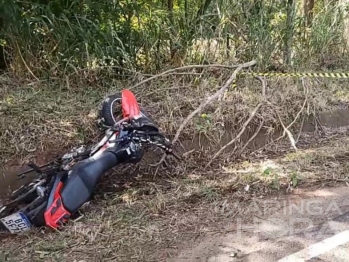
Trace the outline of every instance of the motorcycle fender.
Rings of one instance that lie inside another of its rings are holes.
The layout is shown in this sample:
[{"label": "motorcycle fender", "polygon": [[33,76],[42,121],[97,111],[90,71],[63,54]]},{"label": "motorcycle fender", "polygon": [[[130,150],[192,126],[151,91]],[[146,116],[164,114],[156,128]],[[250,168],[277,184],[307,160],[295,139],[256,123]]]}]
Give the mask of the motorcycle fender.
[{"label": "motorcycle fender", "polygon": [[125,90],[122,91],[122,105],[123,117],[126,118],[133,118],[141,115],[140,108],[135,96],[130,90],[125,89]]}]

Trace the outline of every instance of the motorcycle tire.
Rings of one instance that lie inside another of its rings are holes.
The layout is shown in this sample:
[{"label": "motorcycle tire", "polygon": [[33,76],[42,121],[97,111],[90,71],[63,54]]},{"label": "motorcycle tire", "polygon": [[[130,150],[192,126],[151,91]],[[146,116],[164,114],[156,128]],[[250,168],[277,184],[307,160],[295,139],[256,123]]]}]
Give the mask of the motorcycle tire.
[{"label": "motorcycle tire", "polygon": [[[121,94],[115,94],[109,96],[103,101],[102,106],[100,112],[100,116],[102,124],[107,127],[110,127],[122,119],[122,107],[121,109],[122,98]],[[140,107],[140,110],[143,115],[150,119],[152,118],[147,114],[147,113],[143,107]]]}]

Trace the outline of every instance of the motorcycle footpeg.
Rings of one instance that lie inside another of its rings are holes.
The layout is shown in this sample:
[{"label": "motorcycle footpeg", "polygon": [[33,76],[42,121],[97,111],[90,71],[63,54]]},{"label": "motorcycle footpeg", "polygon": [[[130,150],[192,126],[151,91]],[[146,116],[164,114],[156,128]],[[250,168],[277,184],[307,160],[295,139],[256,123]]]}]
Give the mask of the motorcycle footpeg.
[{"label": "motorcycle footpeg", "polygon": [[44,173],[43,172],[39,166],[38,166],[34,163],[30,161],[27,165],[31,168],[36,172],[42,174],[40,173]]}]

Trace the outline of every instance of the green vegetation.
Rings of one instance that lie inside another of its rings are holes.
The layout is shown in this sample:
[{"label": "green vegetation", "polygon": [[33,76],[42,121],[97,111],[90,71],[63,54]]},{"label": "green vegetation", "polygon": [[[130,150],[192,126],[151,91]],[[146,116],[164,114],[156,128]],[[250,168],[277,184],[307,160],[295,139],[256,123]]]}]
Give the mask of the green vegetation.
[{"label": "green vegetation", "polygon": [[[221,64],[230,65],[257,59],[257,70],[272,71],[344,71],[348,69],[348,40],[349,21],[346,0],[261,1],[213,0],[121,1],[93,0],[30,0],[26,1],[2,0],[0,4],[0,66],[3,73],[0,77],[0,150],[1,162],[32,157],[42,152],[59,153],[74,145],[83,143],[96,137],[96,111],[102,98],[125,87],[129,88],[150,76],[166,69],[189,64]],[[266,142],[299,138],[304,121],[310,118],[317,119],[318,112],[339,108],[348,101],[345,83],[326,79],[301,81],[296,79],[271,80],[262,97],[261,82],[250,78],[238,77],[238,90],[228,89],[223,96],[209,105],[187,125],[179,138],[190,158],[207,161],[212,155],[212,149],[217,150],[226,144],[240,132],[242,136],[238,139],[224,152],[230,161],[243,157]],[[174,135],[184,118],[197,108],[203,98],[217,90],[226,80],[231,73],[231,69],[221,68],[190,69],[158,78],[132,89],[157,122],[170,136]],[[240,130],[255,106],[265,100],[270,103],[261,107],[245,130]],[[284,124],[290,132],[282,136],[279,129]],[[266,136],[262,143],[258,142],[261,136]],[[298,179],[294,178],[294,184],[298,184]]]},{"label": "green vegetation", "polygon": [[73,73],[79,74],[83,71],[94,71],[98,68],[103,68],[103,74],[112,74],[140,70],[147,73],[158,71],[166,67],[185,63],[240,62],[257,59],[262,69],[280,70],[285,68],[340,69],[345,65],[347,44],[343,34],[346,29],[346,1],[307,0],[269,1],[251,0],[247,1],[227,0],[172,0],[152,1],[144,0],[138,1],[124,0],[118,1],[96,0],[30,0],[26,1],[10,0],[2,0],[0,8],[0,37],[1,51],[0,64],[16,74],[38,79],[60,77]]},{"label": "green vegetation", "polygon": [[[145,84],[138,83],[169,68],[197,64],[216,64],[233,65],[257,59],[257,64],[252,70],[286,72],[349,72],[349,35],[348,0],[266,0],[24,0],[0,0],[0,165],[5,168],[11,165],[22,165],[24,160],[35,157],[40,163],[72,147],[97,137],[96,112],[103,97],[124,88],[132,88],[141,104],[167,134],[172,138],[185,118],[198,107],[203,100],[217,91],[231,75],[233,69],[224,67],[191,68],[155,78]],[[349,100],[347,80],[330,79],[266,78],[264,83],[258,79],[238,75],[236,89],[230,88],[220,97],[208,105],[186,125],[179,137],[178,148],[186,160],[179,163],[169,159],[166,165],[156,166],[161,156],[159,152],[148,152],[139,166],[116,170],[103,179],[97,189],[96,196],[81,212],[85,215],[77,221],[72,221],[59,233],[50,234],[42,229],[12,239],[0,237],[0,261],[164,261],[205,234],[222,233],[222,228],[232,222],[237,213],[235,203],[270,194],[277,194],[316,184],[331,185],[340,182],[348,182],[348,131],[322,127],[319,118],[330,124],[333,117],[319,114],[328,111],[346,108]],[[203,167],[212,159],[214,152],[233,141],[208,169]],[[250,122],[244,125],[258,104],[262,104]],[[340,120],[348,124],[345,110]],[[293,138],[298,151],[289,145]]]}]

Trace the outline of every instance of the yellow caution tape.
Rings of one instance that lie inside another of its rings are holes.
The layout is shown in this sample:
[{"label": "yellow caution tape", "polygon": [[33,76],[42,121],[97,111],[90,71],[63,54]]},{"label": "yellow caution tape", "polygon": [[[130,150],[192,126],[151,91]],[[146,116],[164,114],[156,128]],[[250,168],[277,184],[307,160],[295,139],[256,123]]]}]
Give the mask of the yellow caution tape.
[{"label": "yellow caution tape", "polygon": [[[241,72],[238,74],[245,75],[255,76],[268,77],[303,77],[322,78],[335,78],[337,79],[342,78],[346,79],[349,78],[349,73],[296,73],[298,72],[291,73],[271,72],[267,73],[259,72]],[[233,83],[232,82],[232,87],[236,87],[237,85],[235,81],[235,79]]]},{"label": "yellow caution tape", "polygon": [[272,72],[268,73],[252,72],[241,72],[241,74],[246,75],[256,76],[275,77],[281,76],[282,77],[310,77],[329,78],[349,78],[349,73],[284,73]]}]

